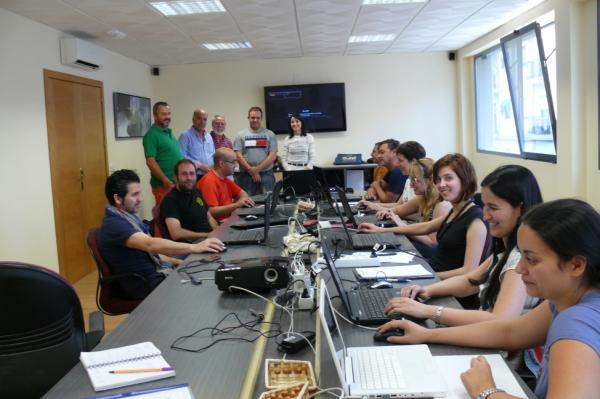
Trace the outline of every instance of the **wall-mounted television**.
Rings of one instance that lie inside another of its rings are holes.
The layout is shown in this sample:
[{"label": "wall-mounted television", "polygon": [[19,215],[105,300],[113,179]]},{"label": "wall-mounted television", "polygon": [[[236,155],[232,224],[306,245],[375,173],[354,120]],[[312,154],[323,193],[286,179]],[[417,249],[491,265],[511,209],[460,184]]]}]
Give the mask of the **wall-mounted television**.
[{"label": "wall-mounted television", "polygon": [[269,86],[264,88],[265,98],[265,115],[267,128],[278,134],[289,132],[288,121],[290,116],[297,113],[303,118],[307,131],[311,133],[339,131],[346,131],[345,83],[325,83],[321,84],[287,85],[283,86]]}]

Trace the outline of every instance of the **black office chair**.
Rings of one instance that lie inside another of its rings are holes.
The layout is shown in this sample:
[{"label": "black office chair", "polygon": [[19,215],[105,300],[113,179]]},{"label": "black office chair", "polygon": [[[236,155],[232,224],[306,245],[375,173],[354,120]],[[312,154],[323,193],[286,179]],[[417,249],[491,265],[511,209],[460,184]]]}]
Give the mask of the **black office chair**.
[{"label": "black office chair", "polygon": [[0,262],[0,382],[0,398],[39,398],[46,392],[74,366],[78,363],[80,352],[90,350],[97,345],[104,334],[103,316],[101,312],[96,312],[90,315],[90,332],[86,334],[84,325],[82,309],[78,296],[71,285],[61,276],[47,268],[16,262]]}]

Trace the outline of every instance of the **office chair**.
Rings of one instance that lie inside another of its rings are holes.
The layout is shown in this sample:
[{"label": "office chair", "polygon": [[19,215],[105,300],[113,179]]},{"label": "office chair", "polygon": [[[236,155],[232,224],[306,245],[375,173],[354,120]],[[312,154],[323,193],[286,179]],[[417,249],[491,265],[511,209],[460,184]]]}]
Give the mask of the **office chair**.
[{"label": "office chair", "polygon": [[88,351],[95,347],[104,334],[103,315],[99,312],[90,313],[90,331],[85,333],[82,309],[78,296],[68,281],[58,274],[46,268],[17,262],[0,262],[0,355],[0,398],[39,398],[61,379],[70,369],[78,363],[80,351]]},{"label": "office chair", "polygon": [[130,313],[141,303],[142,299],[123,299],[120,295],[120,288],[117,283],[119,279],[126,278],[138,278],[147,281],[144,277],[136,273],[113,274],[108,264],[106,263],[99,250],[98,240],[99,228],[92,228],[87,233],[86,240],[91,254],[95,262],[98,273],[98,279],[96,291],[96,301],[98,309],[105,314],[113,316]]},{"label": "office chair", "polygon": [[167,227],[164,219],[160,215],[160,206],[158,205],[152,208],[153,225],[154,229],[153,236],[167,239],[172,240]]}]

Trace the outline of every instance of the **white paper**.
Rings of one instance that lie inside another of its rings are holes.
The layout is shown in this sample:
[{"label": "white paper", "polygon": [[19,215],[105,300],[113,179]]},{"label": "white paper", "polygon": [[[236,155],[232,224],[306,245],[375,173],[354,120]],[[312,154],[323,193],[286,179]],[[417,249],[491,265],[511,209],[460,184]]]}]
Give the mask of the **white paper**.
[{"label": "white paper", "polygon": [[[471,360],[478,355],[459,355],[457,356],[433,356],[435,360],[448,388],[446,399],[470,399],[470,398],[460,378],[460,374],[469,369]],[[526,398],[526,395],[511,372],[503,358],[499,355],[483,355],[490,364],[496,386],[510,394],[522,398]]]},{"label": "white paper", "polygon": [[360,279],[376,279],[380,278],[384,279],[391,278],[408,278],[429,277],[433,277],[432,273],[419,264],[414,264],[410,265],[406,265],[382,267],[360,268],[355,269],[355,272]]},{"label": "white paper", "polygon": [[395,263],[393,264],[402,263],[409,263],[413,261],[414,257],[413,255],[403,252],[396,252],[398,253],[388,254],[382,254],[378,255],[378,259],[379,258],[381,263]]}]

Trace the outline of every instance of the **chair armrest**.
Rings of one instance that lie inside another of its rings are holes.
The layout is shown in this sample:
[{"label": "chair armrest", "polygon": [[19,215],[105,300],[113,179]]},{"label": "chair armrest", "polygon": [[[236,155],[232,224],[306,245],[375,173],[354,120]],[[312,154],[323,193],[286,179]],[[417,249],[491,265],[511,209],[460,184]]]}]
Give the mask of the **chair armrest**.
[{"label": "chair armrest", "polygon": [[101,338],[105,335],[104,318],[102,312],[96,311],[89,314],[89,330],[86,334],[86,342],[87,350],[90,351],[100,342]]}]

